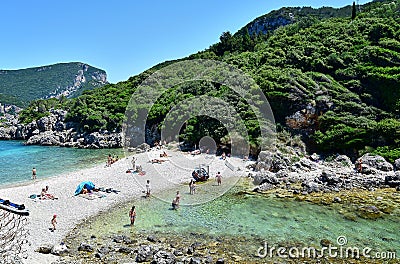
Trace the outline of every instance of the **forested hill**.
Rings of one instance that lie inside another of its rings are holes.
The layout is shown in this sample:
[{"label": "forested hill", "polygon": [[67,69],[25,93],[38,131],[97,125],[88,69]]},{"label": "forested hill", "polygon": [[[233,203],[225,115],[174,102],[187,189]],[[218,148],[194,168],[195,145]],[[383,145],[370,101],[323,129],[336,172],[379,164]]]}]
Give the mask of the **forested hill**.
[{"label": "forested hill", "polygon": [[[279,129],[286,129],[292,133],[301,135],[310,151],[344,153],[354,156],[366,151],[374,151],[390,159],[400,156],[400,123],[399,119],[400,103],[400,1],[375,1],[356,8],[356,16],[352,20],[352,8],[346,8],[347,16],[342,15],[328,18],[313,15],[301,17],[295,14],[295,21],[266,34],[261,31],[256,34],[249,34],[248,30],[235,34],[224,32],[221,36],[220,41],[209,48],[183,59],[194,59],[198,58],[218,60],[234,65],[253,77],[267,97],[272,107]],[[122,121],[126,105],[136,86],[150,74],[163,66],[174,62],[162,63],[124,82],[85,92],[82,96],[62,104],[69,110],[68,120],[80,123],[81,128],[88,131],[102,129],[119,129]],[[148,121],[148,128],[158,127],[170,108],[184,98],[201,94],[207,94],[220,97],[233,105],[240,105],[241,99],[225,87],[203,82],[198,82],[177,87],[155,105]],[[204,121],[204,117],[190,119],[182,134],[182,139],[188,142],[196,142],[202,129],[215,132],[214,137],[221,140],[225,135],[216,122],[207,122],[209,127],[199,126],[200,121]],[[245,120],[254,149],[256,149],[259,135],[255,118],[247,109],[243,107],[237,110]],[[33,114],[27,109],[25,116]],[[174,93],[178,90],[184,94]]]},{"label": "forested hill", "polygon": [[64,96],[68,98],[78,97],[84,90],[92,89],[96,87],[100,87],[107,83],[107,77],[105,71],[80,62],[73,62],[69,63],[59,63],[57,64],[18,70],[0,70],[0,102],[10,104],[21,106],[27,106],[29,102],[35,99]]}]

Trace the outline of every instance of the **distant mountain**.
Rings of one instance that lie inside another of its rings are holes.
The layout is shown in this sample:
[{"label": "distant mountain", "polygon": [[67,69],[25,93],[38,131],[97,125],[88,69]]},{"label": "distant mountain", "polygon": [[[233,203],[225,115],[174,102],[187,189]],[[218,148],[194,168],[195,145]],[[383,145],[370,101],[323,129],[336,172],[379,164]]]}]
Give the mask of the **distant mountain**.
[{"label": "distant mountain", "polygon": [[105,71],[80,62],[72,62],[70,63],[61,63],[39,67],[16,70],[0,70],[0,102],[3,103],[17,105],[23,107],[29,105],[29,102],[36,99],[43,99],[55,97],[59,97],[63,95],[68,98],[73,98],[81,95],[84,90],[90,90],[96,87],[100,87],[108,83],[107,76]]}]

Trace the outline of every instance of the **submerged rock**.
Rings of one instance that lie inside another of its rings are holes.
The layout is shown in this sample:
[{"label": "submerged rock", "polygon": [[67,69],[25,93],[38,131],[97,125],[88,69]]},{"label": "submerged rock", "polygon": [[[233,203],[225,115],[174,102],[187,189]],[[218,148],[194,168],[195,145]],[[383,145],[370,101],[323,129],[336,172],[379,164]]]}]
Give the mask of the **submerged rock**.
[{"label": "submerged rock", "polygon": [[81,243],[78,248],[78,251],[80,251],[93,252],[94,250],[93,246],[89,244],[85,243]]},{"label": "submerged rock", "polygon": [[155,264],[172,264],[176,262],[176,258],[174,254],[161,250],[154,254],[153,261],[150,263]]}]

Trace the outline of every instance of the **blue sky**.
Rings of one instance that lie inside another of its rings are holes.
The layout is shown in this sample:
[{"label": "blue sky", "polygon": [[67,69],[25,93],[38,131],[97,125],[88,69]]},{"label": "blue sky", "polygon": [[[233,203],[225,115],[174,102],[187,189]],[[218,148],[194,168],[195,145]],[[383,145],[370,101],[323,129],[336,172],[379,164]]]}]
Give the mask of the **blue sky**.
[{"label": "blue sky", "polygon": [[[289,1],[249,0],[244,1],[232,0],[228,1],[208,0],[197,1],[185,0],[157,0],[153,1],[119,0],[110,1],[102,0],[87,0],[83,1],[71,0],[6,0],[1,2],[1,11],[0,21],[2,37],[0,43],[0,69],[18,69],[45,65],[62,62],[80,61],[106,70],[109,82],[123,81],[162,61],[180,58],[205,49],[217,42],[222,32],[227,31],[235,32],[254,18],[284,6],[311,6],[315,7],[328,6],[340,7],[352,4],[352,1],[334,0],[293,0]],[[370,2],[359,0],[360,4]]]}]

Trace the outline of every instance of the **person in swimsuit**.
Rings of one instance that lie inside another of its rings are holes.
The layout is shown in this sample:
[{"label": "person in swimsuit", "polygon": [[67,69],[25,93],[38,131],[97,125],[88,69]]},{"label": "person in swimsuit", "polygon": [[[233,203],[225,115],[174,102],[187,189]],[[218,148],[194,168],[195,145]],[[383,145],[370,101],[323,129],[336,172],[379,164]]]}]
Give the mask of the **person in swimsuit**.
[{"label": "person in swimsuit", "polygon": [[219,185],[221,185],[222,181],[222,176],[219,171],[216,175],[217,183]]},{"label": "person in swimsuit", "polygon": [[147,180],[146,187],[146,198],[149,197],[150,197],[151,188],[150,181],[151,180]]},{"label": "person in swimsuit", "polygon": [[57,215],[53,215],[53,217],[51,221],[52,227],[53,225],[52,232],[56,230],[57,219],[56,221],[56,219]]},{"label": "person in swimsuit", "polygon": [[33,167],[32,172],[32,180],[38,179],[37,178],[37,174],[36,176],[37,172],[35,168],[36,167]]},{"label": "person in swimsuit", "polygon": [[134,225],[136,217],[136,211],[135,206],[132,206],[131,210],[130,210],[129,214],[131,225]]},{"label": "person in swimsuit", "polygon": [[176,194],[176,195],[172,202],[172,206],[173,210],[177,210],[175,209],[179,208],[180,196],[179,191],[178,190]]}]

